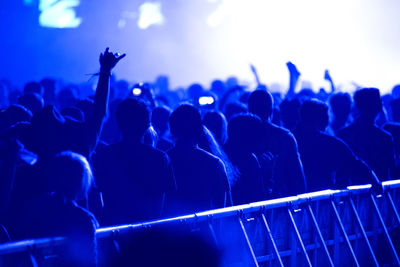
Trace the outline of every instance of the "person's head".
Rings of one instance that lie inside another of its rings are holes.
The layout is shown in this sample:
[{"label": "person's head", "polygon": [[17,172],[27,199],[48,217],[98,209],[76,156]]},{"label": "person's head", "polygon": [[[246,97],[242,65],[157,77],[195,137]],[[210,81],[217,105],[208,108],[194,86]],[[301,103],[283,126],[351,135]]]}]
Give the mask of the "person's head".
[{"label": "person's head", "polygon": [[319,131],[324,131],[329,124],[329,120],[328,105],[323,102],[319,100],[315,99],[311,99],[303,102],[300,109],[300,120],[303,125]]},{"label": "person's head", "polygon": [[229,121],[228,126],[228,142],[232,145],[238,148],[243,149],[250,152],[255,152],[261,143],[261,137],[263,132],[263,128],[261,119],[257,116],[249,113],[239,114],[235,116]]},{"label": "person's head", "polygon": [[398,122],[400,122],[400,98],[396,98],[392,100],[390,104],[392,113],[393,121]]},{"label": "person's head", "polygon": [[63,151],[55,156],[50,162],[47,175],[53,191],[62,195],[68,199],[73,200],[85,199],[93,182],[92,170],[86,158],[80,154],[69,151]]},{"label": "person's head", "polygon": [[124,139],[133,139],[140,140],[150,125],[150,111],[148,107],[144,101],[140,99],[136,98],[129,98],[119,103],[116,113],[117,125],[122,134]]},{"label": "person's head", "polygon": [[4,131],[5,130],[9,127],[19,122],[30,122],[32,118],[32,114],[31,111],[20,105],[11,105],[6,109],[0,110],[0,132]]},{"label": "person's head", "polygon": [[265,90],[257,90],[253,92],[252,92],[248,100],[248,106],[249,112],[256,115],[261,118],[262,121],[268,121],[271,117],[273,109],[273,98],[271,94],[267,91]]},{"label": "person's head", "polygon": [[247,108],[243,103],[237,102],[232,102],[227,104],[224,111],[224,115],[225,115],[228,122],[229,122],[231,118],[238,114],[247,112]]},{"label": "person's head", "polygon": [[203,123],[213,134],[220,145],[224,144],[227,138],[227,121],[225,117],[221,112],[213,111],[209,111],[204,115],[203,119]]},{"label": "person's head", "polygon": [[19,97],[18,100],[18,104],[19,104],[25,107],[31,111],[33,115],[44,107],[44,102],[43,97],[36,93],[30,93]]},{"label": "person's head", "polygon": [[352,102],[350,94],[346,93],[336,93],[331,97],[329,101],[331,108],[332,112],[334,115],[336,119],[343,120],[347,120],[348,117],[351,111]]},{"label": "person's head", "polygon": [[41,84],[37,82],[30,82],[25,85],[23,90],[24,94],[29,94],[36,93],[42,96],[44,92],[44,90]]},{"label": "person's head", "polygon": [[159,136],[163,136],[168,129],[168,121],[171,114],[171,110],[168,107],[164,106],[160,106],[153,109],[151,117],[151,121],[153,126],[159,135]]},{"label": "person's head", "polygon": [[172,113],[169,119],[170,130],[173,136],[178,140],[182,140],[191,142],[198,143],[203,130],[202,122],[201,117],[199,110],[192,105],[188,104],[183,104],[176,108]]},{"label": "person's head", "polygon": [[380,95],[379,89],[375,88],[364,88],[355,92],[354,97],[354,102],[356,107],[359,112],[361,117],[368,120],[375,121],[377,114],[382,111],[382,103]]},{"label": "person's head", "polygon": [[85,120],[85,116],[82,110],[81,111],[78,107],[72,106],[68,107],[67,107],[62,110],[61,113],[63,116],[67,117],[79,122],[84,122]]},{"label": "person's head", "polygon": [[280,114],[279,112],[280,117],[283,127],[284,127],[290,130],[294,130],[299,120],[300,107],[301,105],[300,101],[296,98],[291,100],[290,99],[286,99],[281,103],[279,107],[280,109]]}]

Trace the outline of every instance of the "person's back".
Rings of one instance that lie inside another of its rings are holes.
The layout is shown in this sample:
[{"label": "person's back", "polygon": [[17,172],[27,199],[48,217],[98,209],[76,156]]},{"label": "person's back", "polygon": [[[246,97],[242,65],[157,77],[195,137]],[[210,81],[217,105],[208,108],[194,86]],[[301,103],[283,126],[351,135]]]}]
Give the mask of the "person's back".
[{"label": "person's back", "polygon": [[269,153],[273,157],[275,164],[273,168],[273,178],[275,186],[274,191],[276,197],[294,195],[306,192],[306,181],[304,175],[301,161],[298,152],[297,142],[293,135],[287,130],[271,123],[270,120],[272,114],[273,100],[269,92],[261,90],[255,90],[250,96],[248,105],[250,112],[260,117],[264,124],[264,142],[263,153]]},{"label": "person's back", "polygon": [[199,111],[191,105],[181,105],[172,114],[170,118],[170,126],[171,132],[177,140],[175,147],[168,152],[171,160],[177,185],[177,193],[167,209],[173,214],[183,214],[224,207],[227,194],[230,190],[227,176],[223,162],[218,158],[201,149],[197,146],[202,130],[201,117]]},{"label": "person's back", "polygon": [[83,156],[69,151],[65,151],[56,155],[52,160],[47,171],[48,180],[52,182],[54,190],[52,193],[38,195],[25,202],[13,207],[18,209],[10,209],[9,212],[7,229],[10,231],[10,235],[13,240],[52,237],[67,237],[66,244],[56,251],[59,257],[53,261],[54,266],[96,266],[97,262],[96,242],[95,231],[98,226],[97,221],[91,213],[77,204],[77,201],[86,198],[92,184],[92,173],[88,162]]},{"label": "person's back", "polygon": [[354,98],[355,104],[361,115],[350,125],[344,128],[338,132],[337,136],[345,141],[356,155],[367,163],[375,172],[380,179],[383,180],[390,178],[390,169],[392,169],[394,164],[394,146],[392,136],[387,132],[377,127],[375,123],[376,116],[380,111],[382,107],[379,90],[375,88],[365,88],[356,92]]},{"label": "person's back", "polygon": [[262,122],[258,117],[251,114],[239,114],[231,119],[228,125],[228,140],[224,146],[224,149],[236,171],[231,185],[233,205],[237,205],[266,200],[268,198],[267,189],[264,183],[264,174],[255,153],[261,142],[262,131]]},{"label": "person's back", "polygon": [[361,160],[357,159],[348,146],[341,140],[333,136],[331,136],[323,132],[328,125],[329,118],[328,115],[328,106],[324,103],[318,100],[312,99],[304,102],[301,108],[301,120],[295,131],[295,135],[299,146],[299,150],[303,164],[305,173],[308,183],[308,187],[309,191],[314,191],[337,188],[342,188],[354,184],[376,183],[369,168]]},{"label": "person's back", "polygon": [[143,101],[135,99],[127,99],[120,104],[117,111],[117,121],[123,136],[123,142],[110,145],[98,152],[95,158],[95,167],[96,181],[103,194],[104,202],[104,208],[103,217],[101,221],[102,225],[106,225],[127,223],[131,223],[159,218],[161,216],[165,194],[175,190],[175,184],[169,159],[165,153],[142,143],[144,133],[150,125],[149,111],[146,105]]},{"label": "person's back", "polygon": [[224,193],[228,190],[229,186],[224,165],[220,159],[205,151],[195,146],[189,146],[177,143],[175,147],[168,152],[172,164],[177,185],[177,200],[176,214],[183,214],[223,207],[224,205]]}]

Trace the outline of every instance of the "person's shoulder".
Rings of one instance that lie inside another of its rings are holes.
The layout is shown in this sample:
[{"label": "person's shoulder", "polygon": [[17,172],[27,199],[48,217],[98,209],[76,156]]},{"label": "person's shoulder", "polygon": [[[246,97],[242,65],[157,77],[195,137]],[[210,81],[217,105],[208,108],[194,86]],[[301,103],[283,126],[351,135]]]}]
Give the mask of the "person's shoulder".
[{"label": "person's shoulder", "polygon": [[80,206],[75,204],[70,206],[70,210],[71,216],[73,216],[78,225],[89,230],[91,229],[95,229],[99,227],[99,223],[95,217],[91,212]]},{"label": "person's shoulder", "polygon": [[215,164],[219,164],[220,160],[222,162],[219,158],[212,154],[200,148],[195,148],[194,151],[197,155],[200,158],[204,160],[211,161],[209,162],[214,162]]},{"label": "person's shoulder", "polygon": [[296,142],[296,139],[293,133],[287,129],[283,127],[276,125],[272,123],[265,124],[266,126],[266,130],[270,132],[273,136],[281,142],[290,143]]},{"label": "person's shoulder", "polygon": [[375,129],[376,133],[381,139],[386,141],[387,142],[393,142],[393,138],[392,134],[388,131],[384,129],[380,128],[376,126],[375,125]]}]

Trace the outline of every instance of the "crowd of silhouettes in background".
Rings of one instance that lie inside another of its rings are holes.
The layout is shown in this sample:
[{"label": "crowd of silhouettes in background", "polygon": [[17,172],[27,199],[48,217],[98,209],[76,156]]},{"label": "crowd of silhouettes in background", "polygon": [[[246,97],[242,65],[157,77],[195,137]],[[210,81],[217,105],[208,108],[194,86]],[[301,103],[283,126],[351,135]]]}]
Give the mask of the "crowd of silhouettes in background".
[{"label": "crowd of silhouettes in background", "polygon": [[327,189],[339,189],[351,185],[371,183],[375,190],[380,190],[380,181],[400,177],[400,86],[394,86],[392,94],[382,96],[377,88],[358,88],[352,97],[349,93],[338,92],[328,71],[325,76],[331,88],[315,93],[306,87],[295,93],[301,75],[294,64],[287,63],[290,78],[288,92],[272,93],[260,81],[255,68],[251,67],[258,84],[255,88],[246,88],[232,78],[225,82],[215,79],[208,90],[199,84],[193,84],[186,90],[170,90],[167,77],[161,76],[153,83],[140,83],[132,86],[126,81],[117,81],[111,74],[112,70],[125,55],[114,54],[107,49],[100,56],[100,68],[96,90],[86,85],[63,85],[53,78],[27,83],[22,92],[5,81],[0,81],[0,221],[2,242],[50,236],[68,236],[70,242],[59,255],[65,255],[54,262],[58,266],[96,266],[98,261],[95,232],[98,227],[147,221],[219,208]]}]

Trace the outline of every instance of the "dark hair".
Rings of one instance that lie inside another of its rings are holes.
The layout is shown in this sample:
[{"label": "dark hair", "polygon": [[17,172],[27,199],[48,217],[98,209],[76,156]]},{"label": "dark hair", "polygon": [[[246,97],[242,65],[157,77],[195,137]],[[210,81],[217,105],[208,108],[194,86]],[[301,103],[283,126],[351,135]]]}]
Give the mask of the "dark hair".
[{"label": "dark hair", "polygon": [[317,99],[312,99],[304,101],[300,109],[300,118],[302,123],[307,123],[307,124],[315,126],[318,130],[325,130],[329,122],[329,120],[328,105],[321,101]]},{"label": "dark hair", "polygon": [[149,128],[150,124],[150,112],[148,107],[144,101],[140,99],[136,98],[130,98],[121,102],[118,106],[116,113],[116,117],[118,126],[123,135],[133,135],[136,137],[142,137],[145,131]]},{"label": "dark hair", "polygon": [[221,112],[213,111],[209,111],[204,115],[203,120],[203,124],[214,134],[215,138],[219,143],[221,145],[222,145],[226,142],[227,136],[227,122],[225,117]]},{"label": "dark hair", "polygon": [[256,90],[250,94],[248,101],[248,106],[249,112],[256,115],[260,117],[262,121],[266,121],[267,119],[271,117],[273,108],[273,98],[271,94],[267,91],[265,90]]},{"label": "dark hair", "polygon": [[336,93],[331,97],[329,101],[332,111],[335,116],[343,117],[346,116],[346,117],[350,114],[351,110],[351,106],[352,102],[351,97],[348,93]]},{"label": "dark hair", "polygon": [[228,125],[228,142],[235,145],[236,147],[240,147],[251,152],[255,152],[255,151],[260,144],[263,131],[261,119],[257,116],[253,114],[247,113],[235,115],[229,122]]},{"label": "dark hair", "polygon": [[160,106],[153,109],[151,117],[151,121],[153,126],[157,132],[158,134],[163,135],[168,129],[168,121],[171,114],[171,110],[168,107],[164,106]]},{"label": "dark hair", "polygon": [[192,140],[198,142],[203,130],[201,116],[199,110],[192,105],[188,104],[183,104],[174,110],[169,119],[170,129],[171,133],[178,139],[183,139]]},{"label": "dark hair", "polygon": [[379,89],[375,88],[364,88],[355,92],[354,97],[355,106],[356,106],[359,111],[361,116],[375,118],[377,115],[382,109],[382,101],[381,101]]},{"label": "dark hair", "polygon": [[92,170],[86,158],[80,154],[69,151],[63,151],[55,156],[51,161],[49,165],[48,174],[49,181],[52,181],[54,190],[68,198],[74,200],[81,198],[86,198],[89,190],[93,182]]}]

